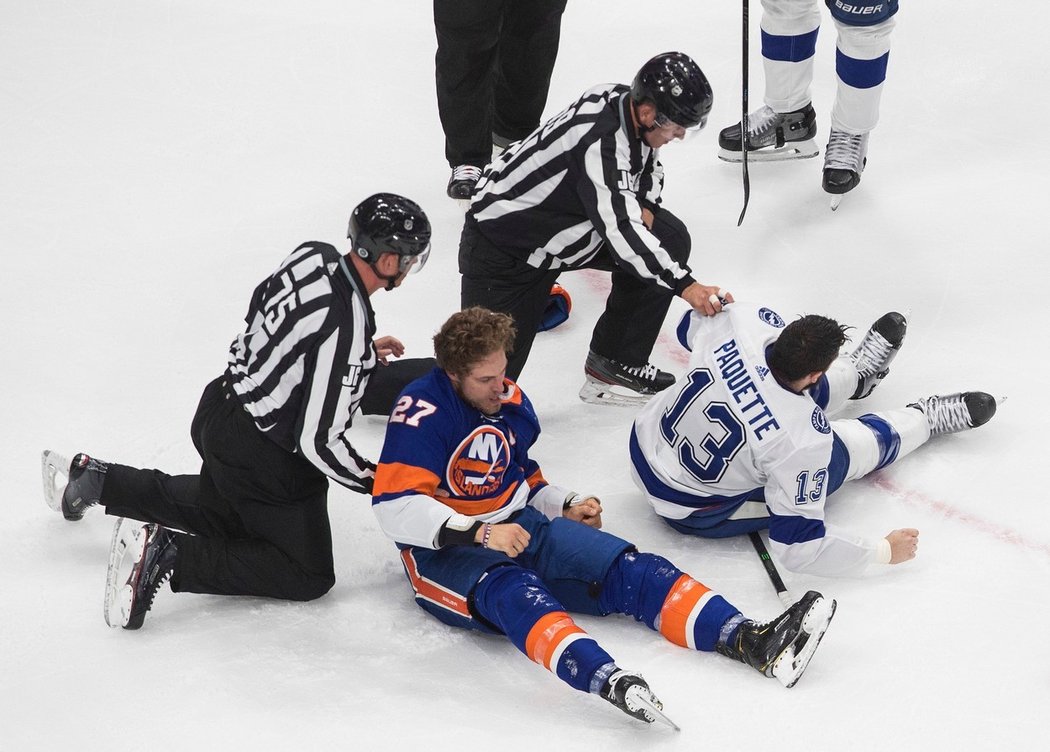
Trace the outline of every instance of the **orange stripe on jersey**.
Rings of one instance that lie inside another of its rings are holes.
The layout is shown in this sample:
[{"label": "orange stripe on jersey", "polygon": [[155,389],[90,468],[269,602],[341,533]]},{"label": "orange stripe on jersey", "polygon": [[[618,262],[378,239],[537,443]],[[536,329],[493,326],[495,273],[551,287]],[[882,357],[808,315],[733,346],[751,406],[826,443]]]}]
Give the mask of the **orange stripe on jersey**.
[{"label": "orange stripe on jersey", "polygon": [[504,391],[500,398],[502,404],[520,405],[522,401],[522,392],[515,382],[504,377]]},{"label": "orange stripe on jersey", "polygon": [[555,671],[557,666],[551,667],[551,660],[561,644],[568,638],[584,634],[584,630],[577,626],[570,616],[564,610],[546,614],[534,624],[526,638],[525,649],[526,655],[532,660],[544,666],[549,670]]},{"label": "orange stripe on jersey", "polygon": [[441,497],[440,501],[455,510],[456,512],[470,516],[483,515],[497,510],[505,506],[519,487],[520,483],[514,483],[512,486],[496,497],[477,500],[467,499],[454,496]]},{"label": "orange stripe on jersey", "polygon": [[547,484],[547,482],[542,474],[541,470],[539,468],[530,476],[529,476],[526,482],[530,488],[535,488],[539,484]]},{"label": "orange stripe on jersey", "polygon": [[692,626],[695,622],[696,615],[702,608],[701,602],[705,595],[711,592],[709,588],[683,573],[675,583],[664,602],[660,615],[660,631],[666,639],[680,646],[695,648]]},{"label": "orange stripe on jersey", "polygon": [[401,551],[401,556],[413,588],[417,596],[469,619],[472,617],[464,597],[447,589],[420,575],[413,556],[410,549]]},{"label": "orange stripe on jersey", "polygon": [[377,496],[390,493],[402,493],[408,491],[417,491],[423,494],[433,496],[438,486],[440,480],[438,476],[426,469],[402,463],[380,463],[377,467],[374,480],[373,495]]}]

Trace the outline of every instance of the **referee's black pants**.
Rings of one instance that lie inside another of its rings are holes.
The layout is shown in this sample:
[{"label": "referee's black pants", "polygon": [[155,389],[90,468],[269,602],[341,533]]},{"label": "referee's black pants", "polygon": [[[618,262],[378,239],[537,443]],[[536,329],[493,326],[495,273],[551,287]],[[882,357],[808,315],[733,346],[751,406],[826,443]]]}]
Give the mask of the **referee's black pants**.
[{"label": "referee's black pants", "polygon": [[[639,366],[647,363],[674,294],[671,290],[650,281],[643,281],[619,266],[610,252],[603,245],[596,256],[584,265],[554,270],[536,269],[518,257],[500,249],[480,233],[474,220],[468,217],[461,237],[459,263],[461,275],[461,308],[479,305],[514,317],[517,331],[513,352],[508,356],[507,376],[516,381],[525,365],[549,298],[551,286],[562,272],[588,268],[612,272],[612,287],[604,311],[594,328],[590,345],[591,351],[629,366]],[[666,251],[681,265],[687,262],[691,248],[690,235],[683,222],[665,208],[654,215],[652,231]]]},{"label": "referee's black pants", "polygon": [[438,110],[446,140],[445,154],[451,166],[469,164],[482,167],[491,160],[493,132],[514,142],[528,136],[540,123],[559,46],[561,17],[567,0],[434,0],[434,18],[438,47],[435,60]]},{"label": "referee's black pants", "polygon": [[[327,593],[335,583],[331,530],[327,510],[328,477],[299,454],[284,450],[259,431],[251,417],[220,377],[206,386],[191,426],[191,438],[203,461],[199,475],[174,475],[109,463],[101,500],[108,514],[157,523],[190,534],[177,536],[177,555],[170,588],[175,591],[231,595],[251,595],[302,601],[315,599]],[[405,383],[433,368],[434,360],[429,358],[397,361],[372,373],[362,404],[367,413],[386,414]]]}]

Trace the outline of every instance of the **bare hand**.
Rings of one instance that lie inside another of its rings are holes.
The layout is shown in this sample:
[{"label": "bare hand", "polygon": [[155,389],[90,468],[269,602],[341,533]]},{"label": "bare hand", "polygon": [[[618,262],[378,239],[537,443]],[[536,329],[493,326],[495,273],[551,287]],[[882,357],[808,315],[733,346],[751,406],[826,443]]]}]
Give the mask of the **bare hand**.
[{"label": "bare hand", "polygon": [[919,531],[915,529],[899,529],[892,532],[886,536],[886,540],[890,543],[891,551],[891,555],[890,564],[898,564],[915,558],[917,550]]},{"label": "bare hand", "polygon": [[400,358],[404,353],[405,349],[403,343],[395,337],[391,336],[384,336],[373,339],[373,344],[377,354],[378,361],[383,365],[388,365],[387,357],[392,356]]},{"label": "bare hand", "polygon": [[641,214],[642,220],[646,227],[651,231],[653,226],[654,220],[654,215],[652,211],[646,208],[641,208]]},{"label": "bare hand", "polygon": [[582,501],[573,505],[563,512],[563,517],[595,528],[600,530],[602,523],[601,518],[601,514],[603,510],[597,497],[589,496]]},{"label": "bare hand", "polygon": [[692,283],[682,291],[681,296],[689,305],[702,314],[706,316],[714,315],[722,310],[722,300],[729,304],[734,301],[733,295],[720,289],[716,286],[709,286],[698,283]]},{"label": "bare hand", "polygon": [[[509,557],[514,558],[524,551],[528,544],[531,536],[523,527],[516,523],[491,524],[491,530],[487,546],[489,548],[504,553]],[[478,530],[475,536],[475,542],[482,543],[486,525],[482,525]]]}]

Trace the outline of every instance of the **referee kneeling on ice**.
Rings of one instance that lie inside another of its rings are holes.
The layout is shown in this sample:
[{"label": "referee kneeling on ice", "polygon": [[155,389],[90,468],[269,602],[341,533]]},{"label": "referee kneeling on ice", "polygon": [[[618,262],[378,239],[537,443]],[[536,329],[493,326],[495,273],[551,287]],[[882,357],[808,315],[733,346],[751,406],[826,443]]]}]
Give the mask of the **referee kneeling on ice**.
[{"label": "referee kneeling on ice", "polygon": [[631,86],[608,84],[592,87],[570,106],[499,156],[482,173],[466,216],[459,252],[462,308],[477,305],[512,315],[517,331],[506,374],[516,381],[523,370],[553,287],[561,272],[588,268],[612,272],[612,288],[604,311],[594,329],[584,369],[586,378],[580,398],[598,404],[640,404],[675,381],[673,376],[650,365],[649,357],[673,297],[677,295],[706,316],[721,310],[720,298],[731,301],[733,296],[697,282],[687,264],[692,240],[683,222],[660,205],[664,178],[658,149],[704,126],[713,103],[712,89],[698,65],[684,53],[668,52],[650,59],[638,72]]},{"label": "referee kneeling on ice", "polygon": [[80,520],[88,507],[98,504],[117,517],[107,577],[105,617],[110,626],[139,629],[159,587],[169,578],[173,592],[263,596],[301,601],[316,599],[328,592],[335,582],[330,524],[327,509],[328,478],[365,495],[372,490],[375,466],[354,449],[348,435],[355,412],[386,414],[404,385],[433,367],[433,359],[402,360],[379,368],[392,355],[400,358],[405,348],[395,337],[378,337],[369,298],[378,289],[395,290],[409,273],[422,268],[429,254],[431,231],[427,217],[417,204],[398,195],[381,193],[369,197],[353,210],[349,226],[350,251],[344,255],[327,242],[301,244],[254,292],[246,318],[247,327],[231,344],[226,372],[206,386],[189,433],[203,461],[199,475],[174,476],[100,461],[80,452],[69,462],[46,450],[43,456],[44,493],[50,505],[70,520]]},{"label": "referee kneeling on ice", "polygon": [[639,552],[630,542],[600,531],[602,506],[594,495],[578,494],[548,483],[529,452],[541,430],[531,402],[514,382],[506,378],[507,354],[514,340],[514,327],[508,315],[473,307],[450,316],[433,340],[438,367],[405,388],[391,415],[375,479],[373,509],[385,534],[396,542],[419,607],[451,626],[505,635],[517,649],[576,690],[596,694],[639,720],[670,722],[642,676],[623,669],[568,613],[629,615],[677,645],[700,651],[716,651],[791,686],[801,677],[833,615],[836,604],[812,590],[775,620],[760,624],[746,618],[723,597],[657,555]]}]

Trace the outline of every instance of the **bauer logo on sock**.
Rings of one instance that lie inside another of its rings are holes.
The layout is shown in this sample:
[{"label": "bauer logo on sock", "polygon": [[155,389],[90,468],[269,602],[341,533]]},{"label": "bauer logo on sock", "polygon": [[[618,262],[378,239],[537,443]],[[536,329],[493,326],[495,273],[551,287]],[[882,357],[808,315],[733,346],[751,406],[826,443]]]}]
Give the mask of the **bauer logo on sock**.
[{"label": "bauer logo on sock", "polygon": [[774,311],[768,308],[763,307],[758,312],[759,318],[764,322],[776,328],[784,328],[786,324],[782,318]]}]

